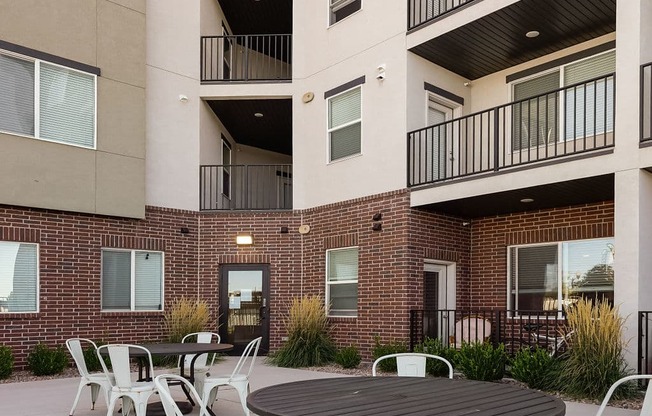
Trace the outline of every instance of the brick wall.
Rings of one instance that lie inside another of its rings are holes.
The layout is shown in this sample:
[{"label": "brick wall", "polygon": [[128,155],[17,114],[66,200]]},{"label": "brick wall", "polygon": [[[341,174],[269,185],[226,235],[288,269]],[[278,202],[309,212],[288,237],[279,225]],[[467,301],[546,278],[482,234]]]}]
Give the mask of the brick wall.
[{"label": "brick wall", "polygon": [[614,209],[613,200],[599,203],[491,217],[473,220],[471,226],[471,276],[469,288],[471,296],[470,300],[475,307],[484,308],[507,308],[507,246],[512,245],[607,237],[614,237]]}]

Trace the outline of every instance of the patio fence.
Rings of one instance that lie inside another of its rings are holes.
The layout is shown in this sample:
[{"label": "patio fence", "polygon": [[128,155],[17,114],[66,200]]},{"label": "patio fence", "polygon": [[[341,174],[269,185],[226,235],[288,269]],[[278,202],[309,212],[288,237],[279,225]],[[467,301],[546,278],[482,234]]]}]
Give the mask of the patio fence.
[{"label": "patio fence", "polygon": [[652,329],[652,311],[639,311],[638,316],[638,374],[650,374],[652,371],[652,334],[649,333]]}]

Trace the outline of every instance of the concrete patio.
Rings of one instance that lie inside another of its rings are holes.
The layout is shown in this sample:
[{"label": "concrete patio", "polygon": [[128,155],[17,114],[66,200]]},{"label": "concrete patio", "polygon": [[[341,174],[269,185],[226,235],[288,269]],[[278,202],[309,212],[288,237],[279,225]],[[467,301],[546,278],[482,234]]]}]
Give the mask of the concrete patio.
[{"label": "concrete patio", "polygon": [[[77,378],[66,378],[53,380],[0,384],[0,415],[23,416],[61,416],[68,415],[79,382]],[[251,391],[271,385],[287,382],[318,378],[338,377],[343,375],[330,373],[293,369],[280,368],[267,365],[259,359],[253,371],[251,378]],[[214,411],[220,416],[242,416],[243,412],[235,391],[231,389],[220,389]],[[90,389],[86,388],[82,395],[80,402],[75,412],[75,416],[102,416],[106,414],[106,405],[101,397],[97,399],[96,410],[90,410]],[[594,416],[599,406],[571,402],[567,402],[567,416]],[[639,415],[638,411],[611,408],[606,411],[604,416],[632,416]],[[230,357],[216,366],[216,373],[228,372],[235,364],[235,357]],[[178,388],[174,388],[173,392],[178,399],[183,399],[183,394]],[[197,415],[199,411],[195,409],[190,415]],[[151,401],[158,401],[156,397]]]}]

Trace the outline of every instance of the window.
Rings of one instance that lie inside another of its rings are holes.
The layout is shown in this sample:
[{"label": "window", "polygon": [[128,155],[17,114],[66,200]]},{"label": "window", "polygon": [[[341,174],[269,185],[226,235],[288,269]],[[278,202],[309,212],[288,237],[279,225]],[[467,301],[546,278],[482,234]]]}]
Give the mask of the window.
[{"label": "window", "polygon": [[328,101],[328,123],[329,145],[329,161],[333,161],[341,159],[361,153],[361,87],[357,87],[329,98]]},{"label": "window", "polygon": [[95,105],[96,75],[53,64],[40,60],[7,53],[0,51],[0,131],[34,137],[39,139],[90,148],[95,148]]},{"label": "window", "polygon": [[508,248],[508,259],[510,283],[509,301],[511,309],[526,310],[561,310],[582,298],[607,301],[613,304],[614,278],[613,264],[615,251],[613,238],[608,238],[523,246],[513,246]]},{"label": "window", "polygon": [[163,281],[163,253],[147,251],[102,249],[102,310],[162,310]]},{"label": "window", "polygon": [[0,241],[0,312],[38,312],[38,248],[37,244]]},{"label": "window", "polygon": [[327,287],[326,285],[328,316],[357,316],[358,280],[358,247],[337,249],[327,251]]},{"label": "window", "polygon": [[[613,131],[614,115],[614,79],[611,75],[615,70],[615,52],[613,50],[555,68],[551,71],[514,84],[512,91],[513,100],[517,103],[512,105],[513,150],[519,150],[534,146],[556,142],[561,138],[566,141],[586,137],[591,137]],[[561,88],[565,88],[557,92],[551,92]]]},{"label": "window", "polygon": [[227,140],[222,135],[222,193],[225,197],[230,198],[231,196],[231,148]]},{"label": "window", "polygon": [[360,10],[362,6],[362,0],[329,0],[330,16],[330,26],[337,22],[343,19]]}]

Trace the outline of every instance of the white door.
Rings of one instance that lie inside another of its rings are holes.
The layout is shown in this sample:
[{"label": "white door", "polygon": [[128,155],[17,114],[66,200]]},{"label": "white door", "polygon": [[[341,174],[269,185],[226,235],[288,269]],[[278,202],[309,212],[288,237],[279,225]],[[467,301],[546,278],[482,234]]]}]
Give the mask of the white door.
[{"label": "white door", "polygon": [[427,140],[431,142],[425,145],[432,150],[432,157],[428,157],[427,166],[429,173],[429,180],[436,180],[445,178],[452,175],[453,170],[451,164],[454,160],[457,146],[454,142],[452,127],[448,124],[440,124],[453,119],[453,109],[431,99],[428,101],[428,107],[427,122],[428,126],[439,125],[431,130]]},{"label": "white door", "polygon": [[424,307],[423,334],[433,338],[438,338],[445,343],[454,332],[454,322],[456,302],[456,288],[455,263],[446,264],[426,262],[424,268]]}]

